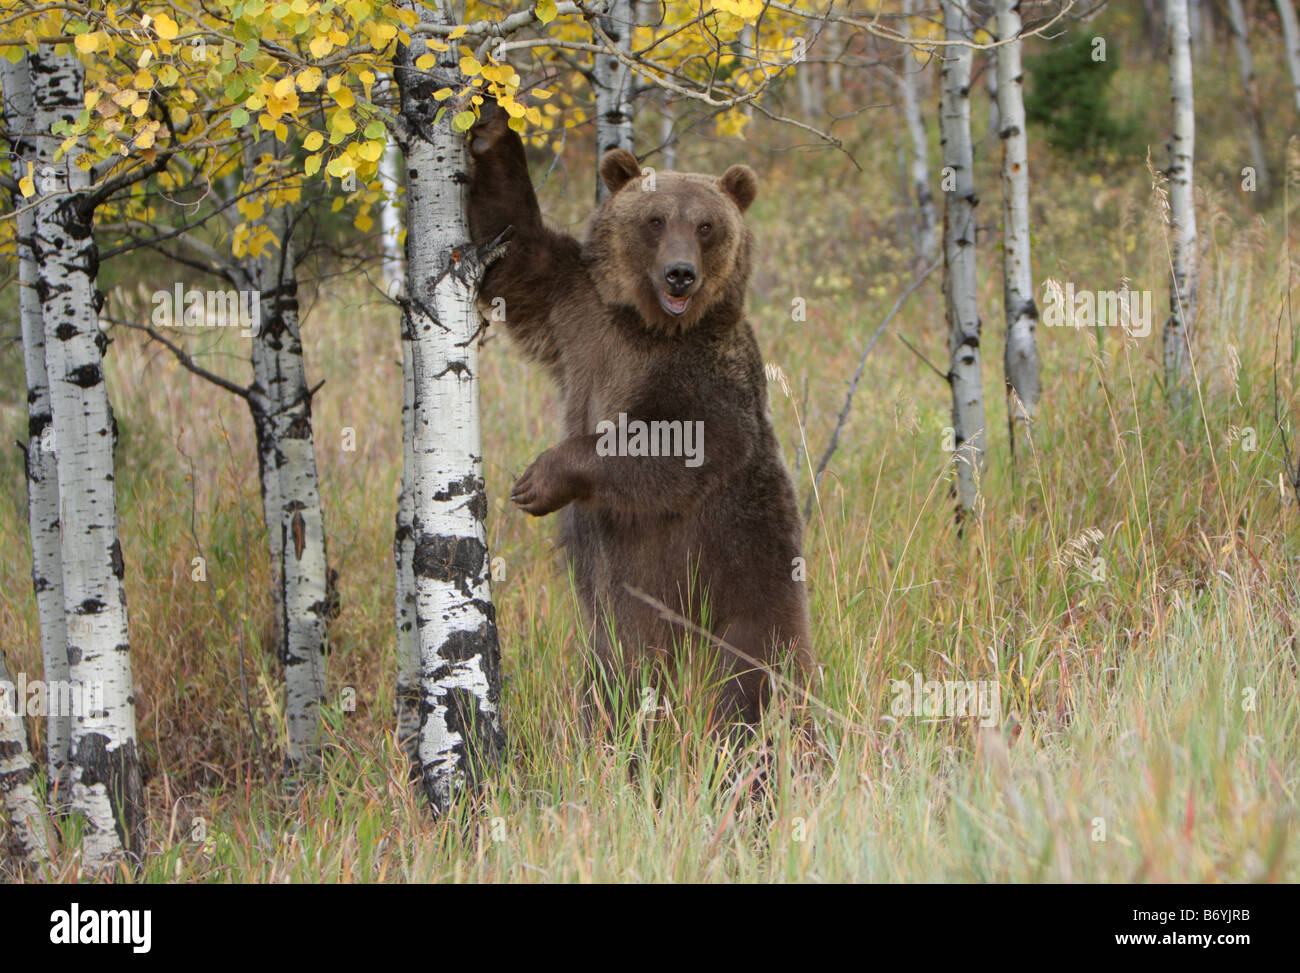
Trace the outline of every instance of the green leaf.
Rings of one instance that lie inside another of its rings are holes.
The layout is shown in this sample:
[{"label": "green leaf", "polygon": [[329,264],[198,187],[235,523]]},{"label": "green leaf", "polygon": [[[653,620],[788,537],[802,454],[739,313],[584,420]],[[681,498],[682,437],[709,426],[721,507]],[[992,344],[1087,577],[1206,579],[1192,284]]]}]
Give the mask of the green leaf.
[{"label": "green leaf", "polygon": [[382,138],[385,134],[386,129],[381,119],[373,119],[365,128],[363,133],[366,138],[373,140]]},{"label": "green leaf", "polygon": [[476,119],[474,112],[470,111],[462,111],[453,118],[452,123],[453,130],[459,132],[466,132],[475,123]]},{"label": "green leaf", "polygon": [[238,107],[232,112],[230,120],[232,128],[238,129],[243,127],[248,124],[250,116],[248,111],[242,107]]}]

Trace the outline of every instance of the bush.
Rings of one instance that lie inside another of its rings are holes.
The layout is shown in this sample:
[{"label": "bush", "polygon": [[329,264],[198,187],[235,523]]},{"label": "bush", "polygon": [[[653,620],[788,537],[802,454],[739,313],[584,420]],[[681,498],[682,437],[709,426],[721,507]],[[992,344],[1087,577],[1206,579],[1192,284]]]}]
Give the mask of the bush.
[{"label": "bush", "polygon": [[1069,44],[1026,59],[1027,92],[1025,106],[1028,124],[1038,124],[1045,130],[1048,143],[1066,152],[1095,154],[1105,149],[1124,149],[1134,138],[1135,127],[1131,119],[1117,119],[1112,113],[1110,102],[1110,81],[1118,66],[1114,59],[1094,60],[1092,38],[1081,37]]}]

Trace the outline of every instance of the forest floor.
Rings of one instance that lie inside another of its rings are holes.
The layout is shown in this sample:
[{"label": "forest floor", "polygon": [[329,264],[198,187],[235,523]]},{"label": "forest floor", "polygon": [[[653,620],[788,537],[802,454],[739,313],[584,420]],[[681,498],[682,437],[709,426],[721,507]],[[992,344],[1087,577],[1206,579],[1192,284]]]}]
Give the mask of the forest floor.
[{"label": "forest floor", "polygon": [[[304,305],[308,380],[325,382],[312,406],[331,563],[339,570],[342,611],[331,631],[326,769],[291,793],[277,781],[283,722],[279,664],[264,650],[270,596],[251,428],[243,403],[193,378],[140,335],[114,328],[108,376],[121,431],[117,480],[149,816],[148,881],[1300,881],[1296,836],[1300,765],[1298,508],[1286,478],[1285,446],[1295,458],[1297,332],[1285,303],[1300,250],[1281,195],[1259,212],[1238,185],[1245,128],[1228,96],[1198,108],[1198,216],[1203,247],[1194,393],[1176,414],[1162,392],[1160,331],[1168,308],[1168,246],[1144,151],[1088,162],[1031,144],[1035,279],[1150,296],[1150,333],[1140,337],[1117,328],[1039,328],[1044,394],[1029,442],[1011,462],[1002,379],[999,149],[976,110],[983,226],[979,263],[989,441],[983,516],[959,535],[953,520],[947,386],[895,333],[940,367],[947,357],[940,272],[915,292],[871,351],[845,429],[814,502],[805,540],[821,698],[839,716],[819,716],[822,759],[810,769],[778,761],[761,814],[686,710],[649,722],[640,777],[626,774],[628,744],[587,738],[578,721],[583,623],[555,544],[555,519],[533,519],[507,504],[510,481],[559,434],[559,400],[543,374],[499,335],[482,349],[482,392],[490,549],[506,569],[493,588],[500,625],[510,757],[474,814],[435,822],[412,790],[395,740],[392,535],[400,460],[400,374],[396,311],[360,280],[327,279]],[[750,311],[766,360],[786,377],[769,382],[773,419],[803,502],[863,349],[912,278],[892,115],[881,109],[838,126],[862,171],[837,151],[793,148],[806,137],[755,122],[746,142],[687,139],[679,164],[709,172],[748,160],[763,180],[751,217],[759,243]],[[15,671],[40,672],[21,467],[10,450],[0,493],[0,640]],[[974,681],[1001,701],[992,724],[899,713],[900,687],[920,681]],[[1132,67],[1118,96],[1163,160],[1165,78],[1158,66]],[[547,213],[571,220],[592,196],[586,154],[572,151],[541,191]],[[143,280],[126,259],[110,270],[118,309],[174,282],[164,269]],[[247,381],[246,346],[232,334],[200,339],[205,364]],[[1295,128],[1284,85],[1267,80],[1273,146]],[[0,421],[10,440],[26,438],[22,395],[4,393]],[[1236,91],[1231,63],[1198,65],[1198,89]],[[6,387],[20,388],[21,354],[9,343],[0,352]],[[77,875],[76,854],[64,852],[53,867],[61,879]],[[190,580],[201,549],[209,581]]]}]

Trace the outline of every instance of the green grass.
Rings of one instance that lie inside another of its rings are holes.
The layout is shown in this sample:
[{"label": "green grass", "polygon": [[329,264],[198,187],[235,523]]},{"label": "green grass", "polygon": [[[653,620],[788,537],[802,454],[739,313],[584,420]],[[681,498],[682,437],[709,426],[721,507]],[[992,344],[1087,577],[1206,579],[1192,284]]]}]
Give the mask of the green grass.
[{"label": "green grass", "polygon": [[[951,515],[947,388],[889,333],[875,349],[805,537],[822,699],[846,720],[820,719],[823,756],[813,767],[791,762],[780,745],[766,814],[745,796],[753,754],[727,765],[688,707],[657,717],[626,740],[588,739],[580,724],[582,622],[554,543],[554,521],[531,519],[506,504],[509,482],[558,435],[559,401],[543,375],[501,337],[484,346],[482,370],[490,544],[507,573],[494,587],[502,639],[510,757],[476,809],[435,823],[411,788],[393,735],[392,526],[400,457],[400,375],[395,314],[359,285],[331,281],[311,303],[304,336],[310,378],[327,380],[313,407],[331,560],[341,573],[342,613],[332,629],[327,769],[291,794],[263,775],[240,684],[272,763],[282,735],[278,665],[263,652],[269,598],[251,431],[243,404],[197,382],[132,333],[114,335],[109,382],[122,427],[118,484],[150,823],[146,881],[1298,881],[1295,843],[1300,726],[1296,505],[1278,489],[1282,447],[1273,418],[1274,328],[1295,267],[1279,201],[1258,217],[1234,188],[1235,154],[1245,140],[1230,97],[1201,100],[1200,225],[1205,244],[1194,406],[1173,417],[1157,382],[1169,268],[1159,210],[1142,159],[1123,159],[1101,177],[1032,146],[1036,275],[1112,290],[1124,279],[1155,294],[1151,337],[1040,328],[1044,394],[1030,452],[1010,464],[1001,387],[1001,288],[996,247],[979,252],[990,446],[983,520],[958,536]],[[752,215],[760,243],[750,311],[766,357],[790,378],[791,397],[770,383],[774,422],[803,497],[863,345],[909,280],[908,256],[891,238],[899,204],[884,180],[897,168],[893,145],[867,121],[849,144],[867,174],[859,176],[841,155],[771,151],[786,135],[757,126],[746,144],[703,145],[682,162],[712,171],[745,157],[760,170],[764,187]],[[0,486],[0,638],[15,670],[40,671],[20,468],[8,462]],[[1004,718],[993,728],[891,716],[892,679],[996,680]],[[937,274],[902,310],[894,326],[937,364],[947,357]],[[1149,131],[1163,131],[1160,69],[1130,65],[1120,88]],[[565,200],[549,182],[543,206],[568,221],[584,210],[590,183],[574,179]],[[1282,416],[1294,415],[1293,348],[1283,323],[1279,375]],[[995,158],[983,153],[983,221],[999,222]],[[240,343],[227,339],[204,361],[244,380]],[[1235,91],[1231,64],[1205,63],[1198,90]],[[191,514],[208,561],[209,586],[191,581]],[[13,439],[26,427],[21,399],[6,399],[0,418]],[[76,854],[64,851],[53,866],[58,879],[77,875]],[[1285,118],[1287,88],[1261,83]],[[790,301],[806,298],[808,321],[791,321]],[[342,452],[343,428],[356,429],[357,451]],[[640,775],[625,772],[632,749],[641,751]],[[338,705],[350,686],[356,711]]]}]

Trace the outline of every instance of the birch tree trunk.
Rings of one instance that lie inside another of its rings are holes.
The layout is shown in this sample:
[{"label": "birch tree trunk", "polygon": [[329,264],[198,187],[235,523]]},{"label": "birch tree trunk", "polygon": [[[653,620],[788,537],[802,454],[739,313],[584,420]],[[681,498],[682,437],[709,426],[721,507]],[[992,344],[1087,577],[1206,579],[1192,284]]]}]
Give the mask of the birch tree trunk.
[{"label": "birch tree trunk", "polygon": [[[976,512],[978,481],[983,469],[985,445],[985,414],[981,376],[980,340],[981,324],[976,301],[976,223],[974,211],[978,202],[973,183],[973,154],[970,129],[970,91],[972,52],[967,46],[948,46],[943,63],[940,116],[942,151],[946,182],[944,220],[944,283],[949,329],[950,371],[948,376],[952,395],[952,417],[956,455],[958,518]],[[945,37],[950,40],[969,40],[971,25],[962,0],[942,0]]]},{"label": "birch tree trunk", "polygon": [[1283,36],[1287,60],[1293,87],[1293,96],[1297,111],[1300,112],[1300,27],[1293,0],[1276,0],[1283,30]]},{"label": "birch tree trunk", "polygon": [[1261,201],[1267,199],[1271,188],[1271,183],[1260,115],[1259,97],[1247,31],[1247,22],[1241,0],[1227,0],[1228,16],[1233,35],[1244,96],[1252,165],[1255,170],[1256,193]]},{"label": "birch tree trunk", "polygon": [[[414,387],[409,475],[413,539],[412,564],[416,587],[416,625],[421,655],[418,753],[424,789],[436,814],[446,811],[461,793],[473,789],[501,758],[506,743],[500,715],[500,659],[485,524],[488,507],[483,479],[479,400],[478,339],[480,321],[475,302],[486,259],[471,243],[464,202],[470,163],[465,136],[450,129],[451,110],[439,118],[434,92],[446,85],[461,87],[456,50],[441,52],[430,72],[416,72],[411,66],[428,48],[419,40],[399,51],[396,75],[401,95],[399,134],[408,175],[406,332],[410,333]],[[438,0],[435,18],[444,25],[456,22],[449,2]]]},{"label": "birch tree trunk", "polygon": [[1038,310],[1034,299],[1029,220],[1029,193],[1026,124],[1022,88],[1020,0],[996,0],[996,37],[1001,41],[1015,38],[996,49],[997,96],[1002,140],[1004,310],[1007,327],[1004,368],[1008,402],[1008,420],[1013,456],[1018,427],[1027,426],[1033,417],[1039,396],[1039,363],[1036,341]]},{"label": "birch tree trunk", "polygon": [[[58,486],[41,300],[37,287],[37,268],[33,252],[35,211],[16,204],[19,310],[27,388],[29,434],[25,454],[29,531],[32,552],[33,586],[38,609],[44,678],[46,682],[65,686],[69,679],[67,631],[64,613]],[[0,78],[3,84],[5,124],[12,137],[13,172],[26,172],[28,163],[36,164],[35,113],[29,64],[26,55],[16,63],[0,58]],[[48,711],[45,736],[47,776],[53,802],[67,801],[71,787],[70,739],[71,715],[51,707]]]},{"label": "birch tree trunk", "polygon": [[401,185],[400,169],[401,165],[400,150],[394,141],[390,140],[381,160],[380,174],[386,195],[380,206],[380,221],[383,250],[382,281],[386,292],[393,283],[402,280],[403,276],[400,236],[401,218],[400,208],[397,202]]},{"label": "birch tree trunk", "polygon": [[421,687],[421,655],[419,635],[416,626],[416,584],[414,575],[413,488],[410,480],[414,473],[414,413],[415,383],[412,334],[406,329],[412,318],[404,313],[402,322],[403,388],[402,422],[403,438],[403,468],[398,500],[394,545],[398,671],[396,693],[398,739],[410,762],[413,780],[420,775],[419,750]]},{"label": "birch tree trunk", "polygon": [[[611,54],[596,54],[594,60],[592,80],[596,98],[597,162],[610,149],[621,148],[633,153],[634,145],[635,101],[634,80],[630,70],[618,57]],[[635,23],[635,0],[609,0],[606,13],[597,20],[600,27],[621,52],[630,53]],[[596,203],[602,203],[609,193],[603,181],[596,177]]]},{"label": "birch tree trunk", "polygon": [[[918,253],[916,263],[917,272],[929,266],[936,253],[936,227],[937,221],[929,174],[927,136],[921,110],[917,87],[918,76],[925,68],[918,62],[909,47],[904,46],[903,63],[898,75],[898,84],[903,115],[911,143],[910,168],[917,224]],[[914,13],[914,0],[905,0],[904,11],[909,16]],[[900,29],[906,35],[908,31],[906,19],[899,21]]]},{"label": "birch tree trunk", "polygon": [[51,849],[49,832],[43,803],[35,785],[36,767],[28,745],[22,702],[18,697],[14,682],[0,649],[0,788],[12,830],[18,855],[31,865],[38,867],[48,861]]},{"label": "birch tree trunk", "polygon": [[1163,332],[1163,351],[1166,383],[1175,404],[1181,401],[1181,386],[1189,369],[1191,333],[1196,314],[1198,247],[1193,194],[1194,150],[1194,110],[1187,0],[1166,0],[1165,10],[1169,41],[1169,61],[1173,131],[1170,146],[1169,184],[1172,267],[1170,286],[1170,313]]},{"label": "birch tree trunk", "polygon": [[[327,652],[330,599],[325,533],[314,447],[310,393],[303,364],[293,234],[294,215],[286,206],[269,211],[265,218],[280,246],[267,248],[249,267],[260,300],[260,327],[252,342],[254,385],[251,398],[258,403],[267,442],[258,448],[264,455],[264,498],[272,555],[278,557],[277,583],[285,683],[285,706],[288,729],[287,766],[291,772],[315,765],[320,754],[320,706],[325,697],[325,657]],[[277,141],[266,135],[252,149],[257,157],[281,151]]]},{"label": "birch tree trunk", "polygon": [[38,269],[61,510],[61,555],[70,681],[77,699],[95,698],[97,706],[75,705],[71,716],[72,808],[84,816],[83,862],[93,871],[115,863],[123,851],[135,858],[143,852],[143,798],[136,744],[134,701],[122,550],[118,539],[114,473],[115,424],[104,381],[103,354],[108,342],[98,325],[97,310],[102,298],[96,287],[98,256],[92,234],[93,212],[85,203],[90,174],[74,164],[75,148],[56,164],[54,157],[61,138],[47,134],[57,122],[73,123],[84,107],[84,73],[78,58],[45,48],[30,57],[38,137],[38,171],[51,173],[56,191],[40,186],[33,247]]}]

